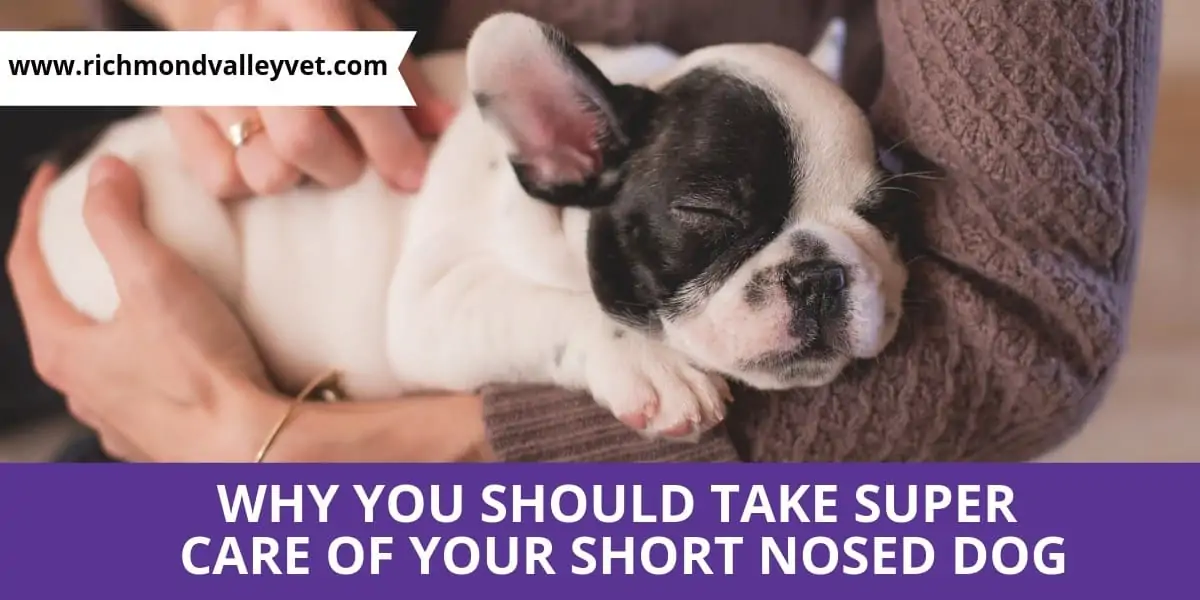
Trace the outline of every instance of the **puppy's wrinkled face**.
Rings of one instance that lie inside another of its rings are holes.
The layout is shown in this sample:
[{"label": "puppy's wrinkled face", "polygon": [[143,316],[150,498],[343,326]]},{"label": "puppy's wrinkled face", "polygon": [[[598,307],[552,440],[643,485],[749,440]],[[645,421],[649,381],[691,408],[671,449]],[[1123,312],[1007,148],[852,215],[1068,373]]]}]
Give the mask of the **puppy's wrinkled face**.
[{"label": "puppy's wrinkled face", "polygon": [[687,55],[659,80],[645,87],[612,84],[555,30],[524,17],[504,13],[484,22],[468,47],[468,78],[482,115],[505,137],[517,178],[531,195],[554,204],[592,209],[587,248],[594,294],[613,318],[655,334],[702,366],[765,390],[830,383],[851,360],[876,356],[894,337],[901,314],[901,297],[907,278],[893,231],[879,215],[889,214],[871,133],[864,116],[831,79],[800,55],[769,45],[716,46]]}]

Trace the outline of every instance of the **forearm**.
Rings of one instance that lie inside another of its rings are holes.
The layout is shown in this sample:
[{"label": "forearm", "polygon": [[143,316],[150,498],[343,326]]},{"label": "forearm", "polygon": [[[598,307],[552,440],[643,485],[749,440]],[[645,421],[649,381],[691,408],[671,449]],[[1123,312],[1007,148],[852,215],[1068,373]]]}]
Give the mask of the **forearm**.
[{"label": "forearm", "polygon": [[873,116],[876,123],[932,163],[931,173],[915,187],[925,229],[921,252],[912,263],[912,292],[902,336],[886,355],[856,376],[823,390],[771,397],[741,423],[751,443],[749,454],[759,460],[1030,460],[1065,441],[1084,423],[1104,395],[1124,345],[1144,185],[1157,55],[1159,2],[1138,0],[889,0],[878,3],[878,15],[888,70]]},{"label": "forearm", "polygon": [[879,439],[896,441],[879,447],[842,445],[839,451],[856,458],[897,458],[947,460],[1027,460],[1065,441],[1083,424],[1104,395],[1124,345],[1146,171],[1156,71],[1159,2],[1138,0],[891,0],[878,6],[889,71],[875,114],[876,120],[934,164],[935,175],[918,187],[926,231],[925,247],[917,263],[909,343],[874,371],[862,387],[836,389],[810,418],[823,418],[831,406],[870,397]]},{"label": "forearm", "polygon": [[881,0],[878,15],[888,70],[873,116],[877,124],[933,164],[916,189],[925,230],[919,255],[911,264],[913,276],[903,333],[884,356],[855,376],[824,389],[772,396],[739,423],[750,441],[749,455],[758,460],[1030,460],[1065,441],[1083,424],[1103,396],[1123,348],[1152,111],[1148,99],[1154,87],[1158,3],[1133,0]]}]

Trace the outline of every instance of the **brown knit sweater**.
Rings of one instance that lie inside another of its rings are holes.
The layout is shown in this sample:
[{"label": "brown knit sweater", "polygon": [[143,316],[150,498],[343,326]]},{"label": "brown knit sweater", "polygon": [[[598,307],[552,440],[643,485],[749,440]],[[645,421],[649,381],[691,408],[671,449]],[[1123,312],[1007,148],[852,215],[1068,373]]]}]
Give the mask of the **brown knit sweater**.
[{"label": "brown knit sweater", "polygon": [[[435,47],[462,46],[473,26],[495,9],[516,10],[555,24],[579,40],[610,42],[657,41],[681,51],[723,41],[771,41],[805,51],[830,14],[846,14],[850,23],[850,88],[882,131],[905,143],[938,171],[916,187],[927,232],[919,257],[912,264],[912,296],[906,326],[885,355],[824,388],[772,394],[743,392],[724,425],[696,445],[642,440],[582,394],[552,389],[498,389],[487,396],[487,419],[495,454],[505,461],[658,461],[1025,460],[1051,449],[1078,429],[1102,398],[1125,341],[1157,79],[1160,0],[686,0],[450,0],[435,24],[403,22]],[[378,0],[404,21],[402,0]]]}]

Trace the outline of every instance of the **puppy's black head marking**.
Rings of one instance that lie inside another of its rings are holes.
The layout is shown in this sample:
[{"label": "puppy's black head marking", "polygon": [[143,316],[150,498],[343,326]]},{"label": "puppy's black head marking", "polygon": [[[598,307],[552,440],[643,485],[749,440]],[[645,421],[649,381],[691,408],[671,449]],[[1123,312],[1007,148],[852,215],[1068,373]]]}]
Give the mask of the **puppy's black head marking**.
[{"label": "puppy's black head marking", "polygon": [[613,315],[642,326],[687,312],[708,290],[715,289],[782,230],[796,200],[798,150],[783,117],[764,91],[720,69],[704,68],[683,75],[658,92],[658,102],[644,129],[630,136],[642,144],[631,149],[607,204],[593,213],[589,242],[593,286],[599,300]]}]

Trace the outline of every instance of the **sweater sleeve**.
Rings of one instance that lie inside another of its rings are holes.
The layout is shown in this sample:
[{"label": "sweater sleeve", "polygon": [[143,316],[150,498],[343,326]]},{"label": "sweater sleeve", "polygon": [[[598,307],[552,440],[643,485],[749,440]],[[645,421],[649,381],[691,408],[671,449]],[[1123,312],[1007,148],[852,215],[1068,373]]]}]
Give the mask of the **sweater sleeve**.
[{"label": "sweater sleeve", "polygon": [[925,230],[919,257],[910,264],[912,284],[902,332],[880,359],[860,366],[825,388],[771,394],[741,393],[723,427],[695,445],[642,440],[580,394],[554,390],[500,390],[487,396],[487,417],[494,452],[502,460],[678,461],[693,460],[816,461],[847,460],[1021,460],[1032,459],[1064,441],[1082,425],[1103,396],[1125,341],[1157,76],[1161,0],[879,0],[877,12],[885,59],[882,89],[872,112],[877,125],[933,164],[933,172],[915,188]]}]

